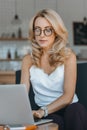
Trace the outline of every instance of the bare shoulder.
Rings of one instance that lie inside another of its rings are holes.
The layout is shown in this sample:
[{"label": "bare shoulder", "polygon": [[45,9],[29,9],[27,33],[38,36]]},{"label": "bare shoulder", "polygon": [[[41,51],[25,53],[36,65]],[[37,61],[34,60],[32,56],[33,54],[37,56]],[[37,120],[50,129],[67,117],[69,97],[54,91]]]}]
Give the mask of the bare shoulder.
[{"label": "bare shoulder", "polygon": [[31,55],[29,54],[28,54],[23,57],[23,61],[26,61],[31,59]]},{"label": "bare shoulder", "polygon": [[71,64],[76,64],[76,56],[74,52],[72,50],[71,52],[68,58],[67,58],[65,63],[66,65]]},{"label": "bare shoulder", "polygon": [[22,64],[23,64],[27,66],[31,66],[32,64],[32,59],[30,54],[28,54],[23,57]]}]

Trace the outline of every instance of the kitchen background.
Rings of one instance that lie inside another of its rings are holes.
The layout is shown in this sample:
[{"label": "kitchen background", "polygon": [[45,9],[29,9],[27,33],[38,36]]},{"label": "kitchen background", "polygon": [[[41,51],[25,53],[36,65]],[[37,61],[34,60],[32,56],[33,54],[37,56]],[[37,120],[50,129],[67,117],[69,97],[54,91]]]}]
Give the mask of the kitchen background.
[{"label": "kitchen background", "polygon": [[[71,0],[73,1],[67,0],[25,0],[0,0],[0,70],[11,70],[15,71],[21,68],[21,61],[24,55],[31,52],[32,51],[31,47],[31,43],[27,40],[28,36],[28,27],[29,21],[34,14],[36,14],[37,11],[44,8],[51,8],[55,10],[59,13],[63,20],[68,30],[69,34],[69,41],[71,48],[75,51],[77,56],[81,56],[82,60],[87,60],[87,46],[79,45],[78,46],[74,45],[73,34],[73,26],[72,26],[74,21],[81,22],[83,22],[83,18],[86,17],[86,23],[87,21],[87,0]],[[19,20],[17,18],[18,16],[20,20],[16,22],[14,19]],[[14,18],[15,16],[15,19]]]}]

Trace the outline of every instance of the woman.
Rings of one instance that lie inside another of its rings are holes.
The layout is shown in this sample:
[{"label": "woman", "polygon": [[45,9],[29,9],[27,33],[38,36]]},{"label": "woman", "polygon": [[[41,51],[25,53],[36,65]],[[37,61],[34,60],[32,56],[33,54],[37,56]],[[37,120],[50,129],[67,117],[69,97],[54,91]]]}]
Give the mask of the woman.
[{"label": "woman", "polygon": [[76,94],[75,95],[76,79],[76,57],[72,50],[68,47],[67,48],[68,38],[68,34],[63,22],[59,15],[54,11],[50,9],[44,9],[39,12],[31,19],[29,27],[29,38],[32,43],[32,55],[28,55],[23,58],[22,66],[22,70],[21,83],[25,84],[27,88],[28,92],[30,88],[30,80],[35,94],[35,97],[34,97],[37,108],[37,109],[32,111],[34,116],[34,117],[41,118],[49,118],[53,119],[53,121],[59,124],[59,130],[86,130],[87,128],[86,121],[87,123],[87,113],[85,109],[82,105],[78,103],[78,98]]}]

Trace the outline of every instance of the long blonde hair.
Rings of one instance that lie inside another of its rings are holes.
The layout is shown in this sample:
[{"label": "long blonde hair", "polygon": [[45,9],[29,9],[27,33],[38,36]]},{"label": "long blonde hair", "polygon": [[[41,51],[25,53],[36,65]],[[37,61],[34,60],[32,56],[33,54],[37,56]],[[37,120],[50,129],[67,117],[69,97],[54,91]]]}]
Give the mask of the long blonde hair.
[{"label": "long blonde hair", "polygon": [[64,64],[66,57],[68,57],[70,54],[71,50],[67,47],[66,46],[68,42],[68,33],[66,28],[61,18],[54,10],[50,9],[44,9],[40,11],[31,19],[29,26],[29,40],[33,41],[32,42],[32,50],[33,64],[37,66],[37,67],[41,67],[40,66],[41,57],[43,53],[41,48],[35,40],[34,34],[34,30],[33,32],[34,28],[35,20],[39,17],[43,17],[48,20],[51,25],[55,31],[56,34],[54,43],[51,49],[48,53],[49,53],[49,62],[50,66],[55,66],[59,65]]}]

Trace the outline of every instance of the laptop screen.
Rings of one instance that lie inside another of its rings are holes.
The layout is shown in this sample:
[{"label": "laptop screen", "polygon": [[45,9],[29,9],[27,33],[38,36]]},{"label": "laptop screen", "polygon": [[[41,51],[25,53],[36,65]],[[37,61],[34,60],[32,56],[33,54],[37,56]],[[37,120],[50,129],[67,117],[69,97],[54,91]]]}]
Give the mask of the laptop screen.
[{"label": "laptop screen", "polygon": [[28,96],[27,90],[25,85],[21,84],[13,84],[15,85],[11,84],[13,85],[9,84],[11,85],[0,85],[0,124],[7,125],[5,124],[11,125],[9,124],[14,125],[21,125],[34,124],[34,121],[31,108]]}]

